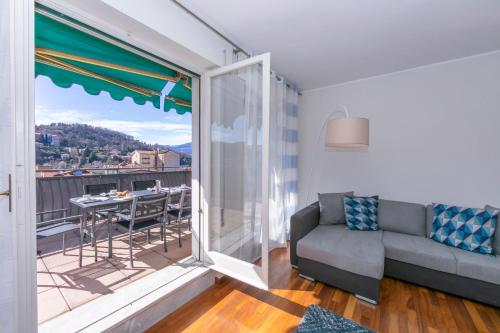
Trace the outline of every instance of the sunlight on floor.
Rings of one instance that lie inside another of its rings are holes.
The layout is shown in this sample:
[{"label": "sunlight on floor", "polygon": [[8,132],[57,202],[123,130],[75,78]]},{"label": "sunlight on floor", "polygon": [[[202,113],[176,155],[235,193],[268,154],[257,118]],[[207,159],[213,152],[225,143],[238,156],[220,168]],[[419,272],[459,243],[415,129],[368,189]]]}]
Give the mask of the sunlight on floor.
[{"label": "sunlight on floor", "polygon": [[133,252],[134,256],[134,268],[130,267],[128,244],[128,235],[122,235],[115,231],[113,242],[113,258],[107,258],[108,246],[106,228],[101,228],[97,233],[98,261],[94,262],[94,250],[88,243],[83,246],[83,267],[78,266],[78,239],[76,235],[68,235],[66,243],[67,249],[64,255],[61,250],[62,242],[60,237],[54,237],[38,241],[38,250],[43,251],[37,260],[38,323],[42,323],[90,301],[102,295],[108,294],[136,280],[172,264],[181,259],[191,255],[191,233],[187,227],[182,228],[182,247],[179,247],[177,226],[169,226],[167,231],[168,251],[163,252],[163,243],[160,239],[159,229],[153,229],[151,235],[151,244],[146,243],[146,235],[135,235],[134,240]]}]

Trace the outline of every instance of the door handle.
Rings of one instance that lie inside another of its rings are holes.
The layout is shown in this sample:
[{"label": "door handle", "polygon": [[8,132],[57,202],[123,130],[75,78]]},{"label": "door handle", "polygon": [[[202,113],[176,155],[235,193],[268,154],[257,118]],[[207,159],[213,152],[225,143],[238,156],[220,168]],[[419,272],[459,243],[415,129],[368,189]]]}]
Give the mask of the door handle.
[{"label": "door handle", "polygon": [[13,211],[12,210],[12,200],[11,183],[11,176],[9,173],[8,184],[8,190],[0,192],[0,196],[8,196],[9,198],[9,212]]}]

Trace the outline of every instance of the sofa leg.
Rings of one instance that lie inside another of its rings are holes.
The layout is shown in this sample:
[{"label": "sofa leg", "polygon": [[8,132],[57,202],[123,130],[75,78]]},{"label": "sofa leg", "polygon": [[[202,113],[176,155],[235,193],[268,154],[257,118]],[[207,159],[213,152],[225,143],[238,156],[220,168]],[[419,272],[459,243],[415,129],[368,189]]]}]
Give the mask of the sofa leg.
[{"label": "sofa leg", "polygon": [[303,278],[312,282],[313,282],[316,280],[313,278],[299,273],[299,275],[298,273],[299,277]]},{"label": "sofa leg", "polygon": [[371,299],[360,295],[359,294],[355,294],[355,297],[361,300],[372,304],[377,305],[377,301]]}]

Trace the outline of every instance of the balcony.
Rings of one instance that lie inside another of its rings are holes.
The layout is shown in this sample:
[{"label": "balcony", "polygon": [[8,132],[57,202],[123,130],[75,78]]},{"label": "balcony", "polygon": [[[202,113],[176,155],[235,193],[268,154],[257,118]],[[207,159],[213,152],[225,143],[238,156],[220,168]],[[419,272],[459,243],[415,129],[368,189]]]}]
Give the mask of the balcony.
[{"label": "balcony", "polygon": [[[147,242],[146,235],[138,234],[134,237],[133,243],[134,267],[130,266],[128,249],[129,245],[128,237],[113,228],[113,257],[108,259],[108,242],[106,221],[98,221],[96,225],[96,235],[98,259],[94,261],[94,250],[89,241],[83,244],[83,265],[79,267],[78,233],[68,233],[66,237],[66,253],[62,252],[62,235],[37,240],[37,249],[40,253],[37,258],[38,312],[38,322],[43,323],[103,295],[109,294],[128,284],[191,255],[191,233],[185,220],[181,225],[182,247],[179,247],[177,225],[168,225],[167,230],[167,241],[168,251],[164,253],[159,228],[152,230],[150,243]],[[120,174],[48,177],[37,177],[37,212],[66,209],[68,216],[82,214],[79,209],[69,203],[69,198],[83,195],[83,185],[116,182],[120,191],[130,188],[132,181],[158,179],[167,187],[191,184],[191,171],[155,172],[157,171]],[[46,215],[44,220],[61,217],[60,212]]]}]

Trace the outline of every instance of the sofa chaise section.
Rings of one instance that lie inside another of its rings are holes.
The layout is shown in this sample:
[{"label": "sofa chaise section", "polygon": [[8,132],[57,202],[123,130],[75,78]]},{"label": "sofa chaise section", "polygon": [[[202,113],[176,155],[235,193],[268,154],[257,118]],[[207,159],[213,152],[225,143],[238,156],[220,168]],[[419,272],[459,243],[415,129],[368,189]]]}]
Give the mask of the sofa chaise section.
[{"label": "sofa chaise section", "polygon": [[345,225],[320,225],[297,242],[297,249],[299,273],[339,287],[354,293],[358,296],[372,302],[377,302],[379,298],[379,288],[384,270],[384,248],[382,242],[382,231],[374,231],[360,232],[346,229]]}]

